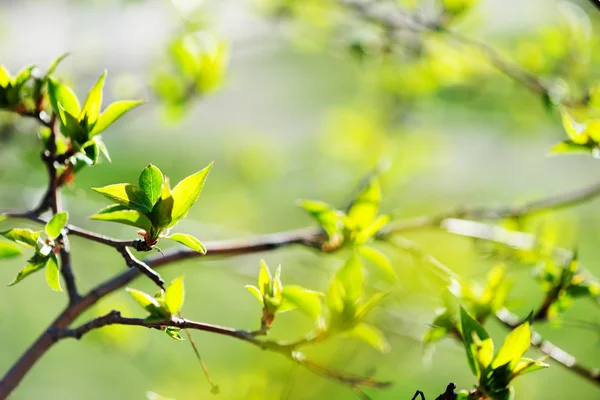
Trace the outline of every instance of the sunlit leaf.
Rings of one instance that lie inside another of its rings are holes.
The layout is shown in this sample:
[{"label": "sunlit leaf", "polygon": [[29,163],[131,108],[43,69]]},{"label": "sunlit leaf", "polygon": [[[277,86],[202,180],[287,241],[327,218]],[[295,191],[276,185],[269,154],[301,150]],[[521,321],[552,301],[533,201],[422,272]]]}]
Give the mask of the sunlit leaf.
[{"label": "sunlit leaf", "polygon": [[378,292],[373,294],[370,298],[359,306],[356,311],[356,319],[361,320],[365,318],[368,313],[384,299],[391,293],[388,292]]},{"label": "sunlit leaf", "polygon": [[110,104],[102,113],[98,119],[91,132],[89,137],[93,137],[101,133],[121,117],[128,112],[141,105],[145,103],[145,101],[137,101],[117,101]]},{"label": "sunlit leaf", "polygon": [[[80,114],[80,106],[79,101],[72,89],[53,78],[48,78],[48,93],[52,109],[59,115],[63,115],[58,104],[60,103],[64,109],[72,115],[76,116]],[[62,120],[63,124],[65,123],[64,118]]]},{"label": "sunlit leaf", "polygon": [[0,65],[0,87],[5,88],[10,82],[11,81],[10,74],[4,65]]},{"label": "sunlit leaf", "polygon": [[357,197],[354,201],[348,212],[348,217],[359,229],[363,229],[372,224],[378,212],[381,199],[381,191],[379,183],[377,179],[374,179]]},{"label": "sunlit leaf", "polygon": [[359,247],[359,253],[379,269],[388,280],[395,283],[398,279],[395,270],[394,270],[390,261],[387,256],[376,249],[364,246]]},{"label": "sunlit leaf", "polygon": [[[480,342],[491,340],[488,334],[482,326],[474,319],[461,307],[460,311],[461,321],[461,331],[469,365],[473,373],[479,378],[481,372],[479,366],[477,354],[477,346],[474,340],[474,336],[476,336]],[[492,355],[493,353],[493,343],[492,345]]]},{"label": "sunlit leaf", "polygon": [[320,292],[312,291],[296,285],[286,285],[282,291],[282,295],[286,302],[290,303],[297,307],[301,311],[314,320],[318,319],[321,314],[321,302],[320,298],[324,295]]},{"label": "sunlit leaf", "polygon": [[513,374],[516,378],[516,376],[523,375],[537,370],[544,369],[549,367],[549,365],[539,360],[534,360],[526,358],[521,358],[514,368],[513,370]]},{"label": "sunlit leaf", "polygon": [[214,163],[210,163],[207,167],[196,173],[185,178],[174,187],[172,193],[173,200],[172,219],[172,225],[184,217],[198,198],[200,194],[207,176]]},{"label": "sunlit leaf", "polygon": [[590,154],[593,148],[591,146],[584,144],[577,144],[569,140],[570,141],[564,141],[557,144],[550,149],[550,154],[554,155],[559,154],[582,154],[580,153]]},{"label": "sunlit leaf", "polygon": [[259,301],[262,306],[264,302],[263,300],[263,297],[259,289],[256,287],[252,285],[246,285],[245,288],[247,288],[250,293],[255,296],[258,301]]},{"label": "sunlit leaf", "polygon": [[57,261],[56,256],[52,255],[48,260],[46,267],[46,280],[51,289],[58,291],[62,291],[60,280],[60,276],[59,269]]},{"label": "sunlit leaf", "polygon": [[101,107],[103,94],[103,89],[104,83],[107,73],[106,69],[98,80],[88,93],[87,97],[80,114],[78,119],[81,121],[86,120],[88,127],[92,127],[98,119]]},{"label": "sunlit leaf", "polygon": [[149,213],[152,208],[149,198],[146,195],[138,186],[130,184],[114,184],[99,188],[93,188],[91,189],[103,195],[109,199],[119,204],[144,213]]},{"label": "sunlit leaf", "polygon": [[89,217],[89,219],[113,222],[136,227],[144,230],[148,233],[152,228],[152,224],[150,220],[147,216],[138,211],[129,209],[127,207],[120,205],[111,205],[100,211],[96,214]]},{"label": "sunlit leaf", "polygon": [[28,229],[10,229],[10,230],[2,232],[0,234],[6,238],[24,246],[34,248],[41,233],[41,231],[37,231],[35,232]]},{"label": "sunlit leaf", "polygon": [[271,283],[272,277],[269,268],[264,259],[261,259],[260,264],[260,268],[258,280],[258,287],[263,298],[267,295],[271,295]]},{"label": "sunlit leaf", "polygon": [[389,344],[380,330],[373,326],[365,323],[360,323],[350,330],[345,332],[345,334],[359,339],[367,343],[376,349],[383,353],[389,352],[390,348]]},{"label": "sunlit leaf", "polygon": [[191,235],[187,234],[180,233],[176,233],[169,236],[168,239],[178,242],[195,251],[202,254],[206,254],[206,248],[198,239]]},{"label": "sunlit leaf", "polygon": [[161,195],[164,178],[162,172],[154,165],[150,164],[144,169],[140,175],[138,184],[141,189],[146,195],[149,199],[152,206],[157,202]]},{"label": "sunlit leaf", "polygon": [[526,321],[511,331],[506,338],[502,346],[498,352],[492,363],[492,369],[502,365],[510,363],[511,368],[515,366],[530,346],[531,336],[531,330],[530,323]]},{"label": "sunlit leaf", "polygon": [[360,261],[355,253],[353,253],[343,266],[337,272],[337,277],[342,284],[345,290],[345,298],[351,301],[356,301],[362,297],[364,293],[364,280]]},{"label": "sunlit leaf", "polygon": [[323,202],[306,200],[302,200],[298,204],[313,217],[325,231],[330,239],[342,230],[342,223],[341,212],[337,210],[328,204]]},{"label": "sunlit leaf", "polygon": [[150,316],[159,317],[169,317],[169,312],[163,309],[156,299],[148,294],[138,290],[131,288],[126,288],[126,290],[132,297],[137,303],[150,313]]},{"label": "sunlit leaf", "polygon": [[62,229],[64,229],[68,219],[68,212],[59,212],[52,217],[45,226],[45,231],[48,236],[51,240],[55,240],[61,233]]},{"label": "sunlit leaf", "polygon": [[161,228],[165,227],[170,225],[172,220],[173,198],[169,184],[169,180],[166,176],[164,182],[162,189],[161,195],[154,206],[151,215],[151,219],[156,227]]},{"label": "sunlit leaf", "polygon": [[164,330],[165,333],[172,338],[179,341],[185,340],[179,335],[180,328],[170,327],[165,327]]},{"label": "sunlit leaf", "polygon": [[183,279],[182,275],[171,282],[167,287],[165,291],[164,298],[165,306],[168,312],[175,314],[179,312],[184,302],[185,294]]},{"label": "sunlit leaf", "polygon": [[50,65],[46,73],[47,76],[52,75],[58,66],[69,54],[70,53],[66,52],[57,57]]},{"label": "sunlit leaf", "polygon": [[27,266],[20,270],[16,278],[12,282],[7,285],[12,286],[18,283],[30,275],[45,267],[50,257],[36,257],[34,256],[29,262]]}]

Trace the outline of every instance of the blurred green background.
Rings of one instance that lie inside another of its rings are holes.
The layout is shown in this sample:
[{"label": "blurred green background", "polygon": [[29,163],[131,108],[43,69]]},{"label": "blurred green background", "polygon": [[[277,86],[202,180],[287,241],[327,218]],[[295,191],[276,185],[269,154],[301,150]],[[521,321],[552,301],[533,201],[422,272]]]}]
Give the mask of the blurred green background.
[{"label": "blurred green background", "polygon": [[[574,189],[597,180],[597,161],[589,157],[546,157],[550,147],[565,137],[557,117],[547,112],[541,100],[489,66],[482,58],[436,37],[429,46],[435,50],[421,61],[395,63],[379,60],[358,61],[349,54],[356,37],[336,42],[327,12],[315,0],[297,4],[291,21],[267,16],[274,1],[20,0],[0,2],[0,61],[14,71],[31,62],[44,66],[62,52],[72,52],[57,73],[72,83],[81,98],[105,67],[109,71],[107,96],[111,99],[146,97],[150,102],[121,120],[103,135],[113,160],[85,170],[65,192],[65,205],[74,224],[119,238],[135,238],[135,229],[85,219],[107,203],[89,189],[116,182],[134,182],[142,168],[152,161],[174,182],[216,161],[200,199],[179,228],[204,240],[244,237],[310,225],[312,221],[294,204],[299,198],[320,199],[342,207],[362,177],[384,156],[392,160],[392,168],[383,176],[384,210],[399,218],[436,213],[461,205],[518,203]],[[31,371],[11,397],[17,399],[145,399],[148,390],[176,400],[211,398],[210,389],[188,343],[170,340],[159,332],[135,327],[110,327],[91,333],[80,341],[66,340],[50,350]],[[396,294],[371,318],[385,333],[393,348],[389,354],[380,354],[363,343],[346,339],[307,349],[305,354],[330,366],[395,381],[391,390],[367,392],[375,399],[410,399],[418,388],[433,400],[452,380],[462,389],[474,385],[461,344],[446,339],[425,353],[420,339],[439,304],[439,292],[412,258],[384,247],[402,280]],[[245,329],[259,328],[261,308],[243,286],[255,282],[261,256],[271,265],[283,264],[283,281],[323,291],[344,256],[324,255],[302,248],[290,248],[262,254],[218,260],[194,260],[171,265],[160,272],[166,280],[185,274],[187,293],[184,311],[186,318]],[[460,23],[466,34],[499,46],[532,71],[549,77],[563,70],[577,76],[580,64],[594,73],[599,51],[558,68],[552,62],[573,45],[553,29],[561,24],[565,1],[482,1],[472,15]],[[221,391],[220,399],[278,399],[289,389],[289,399],[354,398],[352,391],[294,366],[288,360],[228,338],[196,332],[199,349]],[[192,102],[178,121],[167,121],[164,108],[147,87],[161,64],[170,39],[199,24],[231,44],[229,67],[221,90]],[[0,371],[5,372],[65,305],[65,294],[49,291],[43,277],[35,275],[16,287],[0,287]],[[39,159],[35,125],[2,116],[5,128],[0,135],[0,207],[29,208],[44,192],[46,174]],[[577,248],[584,265],[600,275],[597,201],[536,219],[533,223],[557,226],[558,244]],[[467,277],[483,278],[494,261],[480,256],[473,241],[432,230],[407,235],[455,271]],[[551,368],[516,380],[517,399],[596,399],[600,389],[553,364]],[[73,237],[72,250],[77,280],[83,292],[125,267],[117,253]],[[599,366],[598,330],[578,329],[567,324],[559,329],[549,325],[536,326],[545,337],[568,350],[586,365]],[[517,280],[511,298],[523,316],[542,295],[526,268],[511,266]],[[123,289],[105,299],[81,320],[116,309],[129,316],[144,315]],[[277,318],[272,333],[274,338],[295,338],[311,328],[311,322],[300,314],[288,313]],[[564,318],[600,323],[596,306],[580,301]],[[0,282],[10,282],[26,260],[22,257],[0,265]],[[583,1],[579,3],[590,27],[600,23],[600,13]],[[139,278],[132,287],[152,291],[152,284]],[[492,323],[489,328],[499,341],[507,332]],[[594,35],[586,39],[595,49]]]}]

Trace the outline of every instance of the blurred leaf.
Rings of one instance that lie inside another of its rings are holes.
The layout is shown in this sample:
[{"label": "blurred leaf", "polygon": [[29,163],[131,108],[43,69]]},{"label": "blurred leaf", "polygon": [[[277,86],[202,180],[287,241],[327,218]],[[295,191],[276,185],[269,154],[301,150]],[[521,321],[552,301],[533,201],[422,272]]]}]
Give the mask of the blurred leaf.
[{"label": "blurred leaf", "polygon": [[164,298],[165,306],[167,310],[172,314],[177,314],[180,310],[184,302],[185,293],[183,279],[182,275],[171,282],[167,287],[165,291]]},{"label": "blurred leaf", "polygon": [[28,229],[11,229],[7,231],[0,232],[1,235],[10,240],[27,247],[34,248],[41,233],[41,231],[37,231],[35,232]]},{"label": "blurred leaf", "polygon": [[390,348],[389,344],[380,330],[373,326],[365,323],[358,323],[354,328],[344,333],[357,338],[367,343],[376,349],[383,353],[389,352]]},{"label": "blurred leaf", "polygon": [[10,82],[11,81],[10,74],[4,65],[0,65],[0,87],[5,88]]},{"label": "blurred leaf", "polygon": [[176,233],[169,236],[168,239],[175,241],[182,244],[195,251],[202,254],[206,254],[206,249],[204,245],[196,238],[192,235],[179,233]]},{"label": "blurred leaf", "polygon": [[55,255],[50,256],[46,265],[46,280],[51,289],[58,291],[62,291],[60,283],[60,275],[57,260]]},{"label": "blurred leaf", "polygon": [[21,249],[17,246],[11,243],[4,242],[0,242],[0,259],[4,259],[11,258],[21,255],[22,253]]},{"label": "blurred leaf", "polygon": [[62,229],[64,229],[68,219],[68,212],[61,212],[54,214],[45,226],[45,231],[47,235],[51,240],[55,240],[61,233]]},{"label": "blurred leaf", "polygon": [[90,134],[90,137],[93,137],[101,133],[125,114],[131,110],[145,103],[145,101],[117,101],[110,104],[102,113],[93,128]]},{"label": "blurred leaf", "polygon": [[366,228],[368,226],[372,223],[377,215],[381,198],[381,191],[379,183],[377,179],[374,179],[357,197],[354,201],[348,212],[349,219],[360,229]]},{"label": "blurred leaf", "polygon": [[385,298],[389,295],[389,292],[379,292],[374,294],[366,301],[359,306],[356,311],[356,316],[357,320],[361,320],[365,318],[367,314]]},{"label": "blurred leaf", "polygon": [[57,57],[50,65],[46,73],[47,76],[52,75],[58,66],[69,54],[70,53],[66,52]]},{"label": "blurred leaf", "polygon": [[188,211],[198,198],[200,194],[207,176],[214,163],[210,163],[207,167],[196,173],[185,178],[181,181],[173,188],[172,195],[173,199],[172,220],[171,224],[173,224],[185,217]]},{"label": "blurred leaf", "polygon": [[389,216],[383,215],[378,217],[369,225],[362,230],[358,232],[355,241],[358,244],[364,244],[376,235],[389,221]]},{"label": "blurred leaf", "polygon": [[138,290],[131,288],[126,288],[126,290],[139,305],[149,312],[151,317],[169,317],[168,312],[162,308],[156,299],[148,294]]},{"label": "blurred leaf", "polygon": [[385,277],[395,284],[398,280],[395,270],[394,270],[390,261],[387,256],[382,253],[376,249],[364,246],[361,246],[358,250],[360,254],[377,267],[378,267]]},{"label": "blurred leaf", "polygon": [[78,119],[81,121],[87,121],[88,131],[95,124],[98,119],[101,107],[103,94],[103,89],[104,83],[107,73],[106,69],[100,77],[93,87],[91,88],[89,92]]},{"label": "blurred leaf", "polygon": [[577,144],[571,141],[566,140],[557,144],[550,150],[550,154],[555,154],[578,153],[583,153],[588,154],[592,152],[592,148],[588,145],[584,144]]},{"label": "blurred leaf", "polygon": [[264,303],[263,298],[261,293],[259,289],[256,287],[252,285],[245,285],[245,289],[246,287],[252,295],[253,294],[260,303],[262,306]]},{"label": "blurred leaf", "polygon": [[530,346],[531,336],[531,330],[530,323],[526,321],[511,331],[502,345],[492,363],[492,368],[496,368],[505,364],[510,364],[511,370],[518,363],[523,355]]},{"label": "blurred leaf", "polygon": [[154,165],[150,164],[144,169],[140,175],[138,184],[141,189],[146,195],[149,198],[152,208],[161,196],[163,183],[164,180],[162,172]]},{"label": "blurred leaf", "polygon": [[27,266],[20,270],[16,278],[12,282],[7,285],[12,286],[18,283],[24,279],[28,276],[41,269],[45,267],[47,262],[50,257],[36,257],[34,256],[29,262]]},{"label": "blurred leaf", "polygon": [[318,319],[321,314],[321,303],[320,298],[324,295],[319,292],[309,290],[305,288],[295,285],[288,285],[283,288],[282,293],[283,298],[288,302],[296,306],[301,311],[314,320]]},{"label": "blurred leaf", "polygon": [[131,210],[124,206],[120,205],[111,205],[100,211],[96,214],[89,217],[89,219],[113,222],[132,226],[143,229],[147,232],[152,231],[152,224],[147,216],[135,210]]},{"label": "blurred leaf", "polygon": [[326,203],[318,201],[302,200],[298,204],[313,217],[325,231],[330,239],[340,232],[342,227],[342,220],[340,216],[341,212]]},{"label": "blurred leaf", "polygon": [[114,184],[99,188],[91,188],[96,192],[119,204],[135,210],[137,210],[143,213],[149,213],[152,208],[150,201],[146,195],[138,186],[130,184]]},{"label": "blurred leaf", "polygon": [[345,290],[345,299],[354,302],[358,301],[364,294],[364,280],[362,270],[362,266],[356,254],[354,252],[351,256],[341,268],[337,272],[337,277],[342,284]]}]

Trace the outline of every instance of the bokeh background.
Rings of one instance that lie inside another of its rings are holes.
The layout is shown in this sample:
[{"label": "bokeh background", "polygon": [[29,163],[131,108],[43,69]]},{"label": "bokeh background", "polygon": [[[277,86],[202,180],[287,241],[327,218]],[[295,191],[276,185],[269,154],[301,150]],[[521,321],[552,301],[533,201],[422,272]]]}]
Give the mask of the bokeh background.
[{"label": "bokeh background", "polygon": [[[106,98],[146,98],[150,102],[122,119],[103,135],[113,160],[85,170],[65,192],[65,203],[75,224],[120,238],[135,238],[135,229],[86,220],[89,215],[107,204],[89,188],[120,182],[134,182],[142,168],[151,162],[176,181],[216,161],[202,195],[179,228],[203,240],[244,237],[310,225],[313,221],[295,205],[298,198],[318,199],[342,206],[358,183],[384,156],[393,162],[383,178],[384,210],[399,218],[435,213],[466,204],[516,204],[583,186],[597,180],[598,162],[590,157],[547,157],[548,150],[565,136],[557,116],[547,111],[539,98],[490,67],[481,56],[441,38],[433,38],[422,58],[394,63],[370,56],[371,32],[348,22],[341,32],[321,1],[298,2],[290,18],[273,13],[277,1],[113,0],[0,0],[0,62],[14,72],[30,62],[44,66],[65,50],[72,54],[60,67],[58,75],[72,83],[81,98],[105,67],[108,71]],[[133,327],[110,327],[51,348],[13,394],[13,399],[146,399],[148,390],[176,400],[211,398],[210,389],[188,343],[174,341],[159,332]],[[347,339],[307,349],[306,354],[330,366],[395,381],[392,389],[370,393],[374,399],[409,399],[418,388],[434,399],[450,381],[465,389],[474,383],[461,345],[447,338],[426,352],[419,341],[439,304],[440,292],[410,256],[384,248],[402,279],[396,294],[372,317],[393,346],[389,354],[381,354],[363,343]],[[566,57],[581,39],[594,50],[600,13],[586,2],[484,0],[456,26],[466,34],[494,45],[528,69],[545,77],[567,73],[591,84],[600,52]],[[243,286],[254,283],[261,256],[271,265],[283,264],[283,280],[322,291],[344,257],[291,248],[258,255],[182,262],[160,271],[166,280],[185,274],[187,296],[184,311],[187,318],[247,329],[258,328],[261,308]],[[199,349],[213,377],[221,388],[220,399],[279,399],[287,390],[289,399],[346,399],[355,396],[350,390],[295,367],[286,359],[227,338],[196,332]],[[230,56],[226,77],[218,91],[192,100],[176,120],[149,88],[172,40],[183,32],[205,29],[230,44]],[[0,372],[7,369],[65,305],[65,295],[48,290],[44,277],[35,275],[15,287],[0,287]],[[35,125],[3,115],[0,137],[0,207],[32,207],[44,191],[46,174],[39,159]],[[585,267],[600,274],[597,201],[536,219],[531,223],[555,227],[558,244],[577,248]],[[464,277],[482,278],[496,261],[480,256],[473,241],[430,229],[407,236]],[[515,381],[518,399],[596,399],[600,389],[553,364],[551,368]],[[83,291],[125,267],[117,253],[73,237],[72,248],[77,279]],[[585,364],[599,366],[598,329],[565,326],[538,325],[542,335],[564,347]],[[525,267],[511,266],[517,280],[510,300],[523,316],[542,296]],[[276,320],[272,337],[293,338],[310,329],[311,323],[301,315],[287,312]],[[117,309],[130,316],[144,315],[123,289],[102,301],[87,317]],[[580,301],[564,318],[600,323],[596,305]],[[10,282],[25,261],[24,257],[0,264],[0,282]],[[488,324],[498,341],[506,334],[502,327]],[[152,285],[139,278],[132,287],[152,291]]]}]

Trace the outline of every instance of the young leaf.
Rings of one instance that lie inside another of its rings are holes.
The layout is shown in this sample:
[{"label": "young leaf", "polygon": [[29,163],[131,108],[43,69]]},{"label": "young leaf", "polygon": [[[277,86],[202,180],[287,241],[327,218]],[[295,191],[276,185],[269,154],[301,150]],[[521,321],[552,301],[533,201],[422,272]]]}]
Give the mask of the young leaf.
[{"label": "young leaf", "polygon": [[3,88],[7,87],[7,86],[10,82],[11,81],[10,74],[4,65],[0,65],[0,87]]},{"label": "young leaf", "polygon": [[263,298],[266,295],[271,295],[271,283],[272,277],[269,268],[264,259],[261,259],[260,264],[260,268],[258,280],[258,287]]},{"label": "young leaf", "polygon": [[522,358],[516,365],[513,370],[513,377],[515,377],[549,367],[549,365],[539,360],[534,360],[526,358]]},{"label": "young leaf", "polygon": [[354,252],[346,262],[338,271],[336,274],[337,278],[343,285],[346,299],[352,302],[356,302],[364,295],[364,280],[360,261]]},{"label": "young leaf", "polygon": [[210,163],[207,167],[196,173],[185,178],[176,185],[172,192],[172,196],[174,200],[172,212],[172,225],[184,217],[200,195],[202,189],[207,176],[214,163]]},{"label": "young leaf", "polygon": [[577,144],[569,140],[559,142],[559,143],[552,147],[550,151],[550,155],[563,154],[567,153],[576,154],[581,153],[590,154],[593,148],[586,144]]},{"label": "young leaf", "polygon": [[360,320],[364,319],[369,312],[385,298],[391,293],[389,292],[379,292],[374,294],[365,302],[358,307],[356,311],[355,318],[360,321]]},{"label": "young leaf", "polygon": [[318,319],[321,314],[321,303],[320,299],[323,295],[322,293],[309,290],[299,286],[293,285],[286,285],[282,291],[282,295],[286,302],[290,303],[296,307],[301,311],[314,320]]},{"label": "young leaf", "polygon": [[149,213],[152,208],[149,198],[146,195],[138,186],[130,184],[114,184],[99,188],[91,188],[96,192],[119,204],[144,213]]},{"label": "young leaf", "polygon": [[50,257],[36,257],[34,256],[29,262],[27,266],[20,270],[16,278],[12,282],[7,285],[12,286],[18,283],[24,279],[28,276],[41,269],[45,267],[47,262]]},{"label": "young leaf", "polygon": [[180,328],[170,327],[165,327],[164,330],[165,333],[172,338],[179,341],[183,341],[184,339],[179,335]]},{"label": "young leaf", "polygon": [[126,288],[126,290],[132,297],[136,302],[150,313],[150,316],[159,317],[168,317],[169,313],[161,307],[157,300],[153,297],[141,291],[131,288]]},{"label": "young leaf", "polygon": [[51,289],[58,291],[62,291],[60,283],[59,273],[59,269],[57,261],[56,256],[52,255],[48,260],[46,267],[46,280]]},{"label": "young leaf", "polygon": [[90,127],[94,126],[98,118],[100,112],[102,100],[104,82],[108,71],[105,70],[96,83],[90,90],[89,92],[78,119],[82,122],[85,118],[87,121],[87,126]]},{"label": "young leaf", "polygon": [[145,103],[145,101],[118,101],[109,105],[99,117],[90,134],[90,137],[93,137],[101,133],[105,130],[122,116],[131,110]]},{"label": "young leaf", "polygon": [[389,344],[380,330],[373,326],[365,323],[360,323],[350,330],[344,333],[348,335],[360,339],[372,346],[376,349],[383,353],[389,352],[390,348]]},{"label": "young leaf", "polygon": [[141,189],[146,195],[149,198],[151,206],[153,207],[161,196],[163,183],[164,180],[162,172],[154,165],[150,164],[144,169],[140,175],[138,184]]},{"label": "young leaf", "polygon": [[35,232],[28,229],[10,229],[10,230],[2,232],[0,234],[6,238],[24,246],[34,248],[41,233],[40,231]]},{"label": "young leaf", "polygon": [[376,235],[389,221],[389,216],[385,215],[381,215],[374,220],[371,224],[367,226],[363,229],[358,232],[355,239],[355,243],[360,244],[364,244]]},{"label": "young leaf", "polygon": [[180,310],[184,302],[185,293],[184,289],[183,276],[180,276],[171,282],[167,287],[165,291],[164,297],[164,301],[166,309],[169,313],[173,314],[177,314]]},{"label": "young leaf", "polygon": [[[59,106],[59,102],[64,109],[72,115],[80,115],[80,106],[78,98],[71,89],[71,88],[52,78],[48,78],[48,94],[52,108],[60,117],[62,113]],[[65,123],[64,119],[61,117],[61,122]]]},{"label": "young leaf", "polygon": [[365,258],[379,268],[386,278],[390,280],[390,282],[396,283],[398,280],[396,273],[393,268],[391,263],[387,257],[387,256],[375,249],[364,246],[359,247],[359,253]]},{"label": "young leaf", "polygon": [[245,288],[247,288],[250,292],[251,294],[255,296],[262,306],[264,303],[263,297],[259,289],[256,287],[252,285],[246,285]]},{"label": "young leaf", "polygon": [[45,226],[45,231],[48,236],[51,240],[55,240],[61,233],[62,229],[64,229],[68,219],[68,212],[61,212],[54,215],[48,222]]},{"label": "young leaf", "polygon": [[326,203],[317,201],[302,200],[298,204],[313,217],[325,231],[330,239],[340,232],[342,228],[341,212]]},{"label": "young leaf", "polygon": [[374,179],[357,197],[354,201],[348,213],[349,218],[360,230],[370,225],[374,220],[378,212],[381,199],[381,191],[379,183],[377,179]]},{"label": "young leaf", "polygon": [[50,65],[46,73],[46,76],[52,75],[58,66],[69,54],[70,53],[66,52],[57,57]]},{"label": "young leaf", "polygon": [[172,219],[173,199],[170,187],[169,186],[169,181],[166,176],[165,179],[160,197],[154,206],[151,215],[151,219],[156,227],[161,228],[168,227],[171,223]]},{"label": "young leaf", "polygon": [[474,319],[461,307],[460,309],[462,337],[470,368],[475,375],[479,378],[481,372],[479,367],[477,351],[477,346],[474,340],[474,335],[476,335],[480,342],[489,341],[487,347],[490,343],[492,347],[492,355],[493,353],[493,344],[488,334],[482,326]]},{"label": "young leaf", "polygon": [[0,242],[0,259],[3,259],[12,258],[22,254],[21,249],[17,246],[11,243],[5,242]]},{"label": "young leaf", "polygon": [[204,245],[196,238],[192,235],[179,233],[175,233],[167,238],[182,244],[195,251],[202,254],[206,254],[206,249]]},{"label": "young leaf", "polygon": [[144,230],[148,233],[152,228],[152,224],[149,218],[138,211],[128,209],[124,206],[120,205],[112,205],[89,217],[89,219],[113,222],[133,226]]},{"label": "young leaf", "polygon": [[510,363],[511,368],[515,366],[521,359],[521,358],[530,346],[531,334],[530,322],[526,321],[511,331],[506,338],[502,346],[498,352],[492,363],[492,369]]}]

